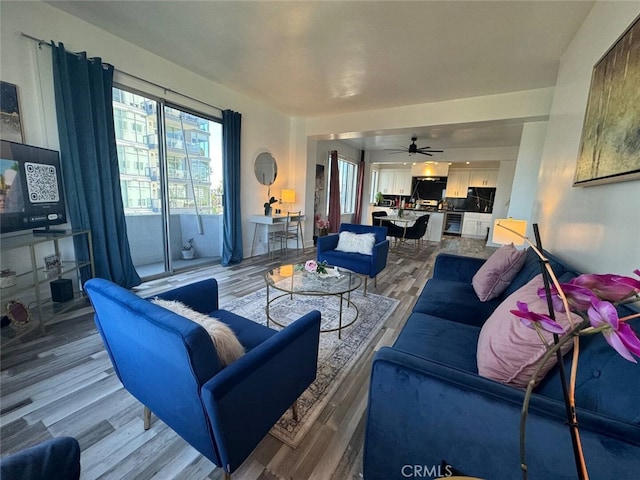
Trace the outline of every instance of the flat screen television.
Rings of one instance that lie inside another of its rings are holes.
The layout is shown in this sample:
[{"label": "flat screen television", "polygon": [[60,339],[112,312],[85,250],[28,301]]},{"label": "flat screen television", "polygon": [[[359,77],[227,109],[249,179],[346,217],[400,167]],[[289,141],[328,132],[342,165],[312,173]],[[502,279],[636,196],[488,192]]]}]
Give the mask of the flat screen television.
[{"label": "flat screen television", "polygon": [[52,234],[65,232],[62,230],[54,230],[49,227],[67,223],[59,153],[55,151],[8,141],[0,140],[0,233],[4,233],[34,229],[33,234]]}]

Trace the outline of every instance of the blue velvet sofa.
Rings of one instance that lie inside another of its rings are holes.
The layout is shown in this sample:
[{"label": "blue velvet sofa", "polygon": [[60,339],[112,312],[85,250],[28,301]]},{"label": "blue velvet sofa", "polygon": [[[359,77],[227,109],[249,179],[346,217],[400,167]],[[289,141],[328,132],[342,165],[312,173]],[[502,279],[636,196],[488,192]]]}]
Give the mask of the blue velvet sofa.
[{"label": "blue velvet sofa", "polygon": [[[427,282],[393,347],[382,347],[373,358],[364,451],[364,476],[366,480],[390,480],[416,477],[433,478],[438,474],[446,475],[452,471],[442,468],[443,462],[463,474],[490,480],[510,480],[522,478],[519,460],[519,423],[524,391],[477,375],[476,348],[481,326],[500,302],[540,272],[539,262],[530,248],[524,266],[505,292],[497,299],[483,303],[479,301],[470,281],[485,260],[441,253],[436,259],[433,277]],[[582,338],[576,392],[577,415],[588,470],[592,479],[636,479],[640,468],[640,365],[623,360],[605,341],[601,334]],[[535,390],[531,400],[527,425],[527,462],[530,480],[577,479],[569,430],[565,423],[565,410],[557,365]],[[549,255],[552,269],[565,282],[577,274],[555,257]],[[630,322],[636,332],[640,331],[640,322]],[[571,355],[566,355],[564,364],[569,365]]]},{"label": "blue velvet sofa", "polygon": [[220,308],[218,304],[218,285],[215,279],[207,279],[162,293],[159,297],[168,300],[177,300],[197,311],[217,318],[230,326],[247,353],[222,369],[215,348],[208,333],[198,324],[149,301],[107,280],[96,278],[86,282],[85,287],[96,312],[95,320],[117,376],[127,390],[144,405],[144,427],[149,428],[151,411],[204,456],[223,469],[225,478],[238,468],[288,408],[293,406],[301,394],[316,378],[319,336],[321,316],[319,311],[309,312],[282,330],[274,330]]}]

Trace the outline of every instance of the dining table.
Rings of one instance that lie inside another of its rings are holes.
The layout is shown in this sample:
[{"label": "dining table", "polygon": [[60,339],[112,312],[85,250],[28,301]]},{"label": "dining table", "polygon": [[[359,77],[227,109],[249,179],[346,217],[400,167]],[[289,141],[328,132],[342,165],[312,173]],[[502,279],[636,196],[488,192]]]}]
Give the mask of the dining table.
[{"label": "dining table", "polygon": [[406,231],[409,224],[415,222],[416,217],[412,215],[405,215],[401,216],[395,215],[386,216],[378,217],[377,220],[381,226],[383,221],[390,221],[403,228],[403,232],[402,236],[399,240],[400,245],[405,242]]}]

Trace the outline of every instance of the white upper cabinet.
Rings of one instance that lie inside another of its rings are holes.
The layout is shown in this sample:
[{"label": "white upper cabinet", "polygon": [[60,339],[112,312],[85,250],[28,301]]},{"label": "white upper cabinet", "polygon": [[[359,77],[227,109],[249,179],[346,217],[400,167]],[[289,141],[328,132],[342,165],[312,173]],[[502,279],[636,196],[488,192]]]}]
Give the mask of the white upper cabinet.
[{"label": "white upper cabinet", "polygon": [[469,170],[449,170],[447,181],[446,197],[457,198],[466,198],[469,185],[469,181],[470,175]]},{"label": "white upper cabinet", "polygon": [[384,194],[393,194],[395,172],[392,170],[380,170],[379,176],[378,187],[378,191]]},{"label": "white upper cabinet", "polygon": [[469,185],[471,187],[488,187],[495,188],[497,185],[498,173],[498,169],[474,169],[470,170]]},{"label": "white upper cabinet", "polygon": [[410,170],[398,170],[395,172],[394,183],[394,194],[401,195],[411,195],[411,189],[412,175]]},{"label": "white upper cabinet", "polygon": [[411,170],[407,169],[401,170],[380,170],[378,185],[378,189],[382,194],[391,195],[404,195],[406,196],[411,194],[411,189],[412,175]]}]

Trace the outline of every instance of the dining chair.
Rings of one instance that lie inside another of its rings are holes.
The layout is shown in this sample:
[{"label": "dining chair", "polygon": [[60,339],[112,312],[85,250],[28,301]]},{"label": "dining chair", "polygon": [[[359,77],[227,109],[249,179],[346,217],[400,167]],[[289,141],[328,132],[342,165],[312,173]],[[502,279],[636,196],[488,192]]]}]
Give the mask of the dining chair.
[{"label": "dining chair", "polygon": [[402,238],[404,234],[404,228],[396,224],[391,221],[384,218],[388,216],[387,212],[383,211],[376,211],[372,213],[372,226],[382,226],[387,228],[387,236],[397,239]]},{"label": "dining chair", "polygon": [[414,240],[417,251],[421,248],[424,235],[426,234],[429,218],[429,214],[423,215],[418,218],[413,225],[407,228],[404,236],[404,240]]},{"label": "dining chair", "polygon": [[[288,212],[284,229],[270,232],[269,237],[269,242],[274,243],[278,242],[280,245],[280,250],[284,250],[286,259],[288,256],[288,244],[289,240],[296,239],[296,249],[299,249],[300,244],[302,244],[302,250],[304,254],[304,244],[302,230],[301,211],[295,212]],[[273,257],[274,249],[270,248],[271,259]]]}]

